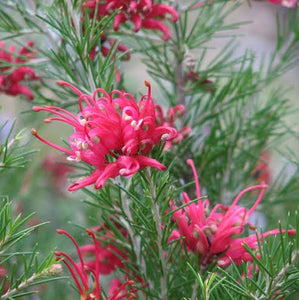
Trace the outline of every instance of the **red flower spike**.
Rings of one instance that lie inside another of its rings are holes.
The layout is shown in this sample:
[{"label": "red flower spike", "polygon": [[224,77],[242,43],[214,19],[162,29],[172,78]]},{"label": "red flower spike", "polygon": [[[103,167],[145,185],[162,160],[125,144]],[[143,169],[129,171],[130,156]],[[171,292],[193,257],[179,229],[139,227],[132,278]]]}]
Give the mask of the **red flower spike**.
[{"label": "red flower spike", "polygon": [[[203,269],[214,261],[221,267],[229,265],[232,261],[237,264],[254,260],[244,247],[246,243],[250,249],[258,249],[258,244],[257,240],[270,235],[280,234],[280,230],[276,229],[257,236],[255,234],[248,237],[240,237],[246,225],[252,227],[248,220],[249,217],[256,208],[262,199],[267,185],[261,184],[242,190],[229,207],[221,204],[217,204],[208,215],[209,203],[208,199],[187,205],[183,209],[177,210],[177,206],[170,203],[174,211],[173,216],[174,221],[178,223],[178,230],[174,230],[170,235],[169,242],[179,238],[183,238],[188,250],[200,254],[200,265]],[[261,190],[254,205],[248,210],[237,205],[243,195],[248,192],[258,189]],[[193,171],[195,180],[197,198],[201,196],[199,183],[194,164],[192,160],[186,161],[191,167]],[[184,204],[188,204],[190,200],[187,194],[183,193]],[[296,234],[296,230],[288,230],[286,234],[291,235]]]},{"label": "red flower spike", "polygon": [[179,16],[176,10],[172,7],[166,4],[154,4],[154,0],[106,0],[102,1],[94,0],[83,4],[83,11],[88,8],[90,17],[92,19],[97,10],[97,17],[100,21],[105,16],[109,16],[119,10],[115,17],[113,27],[116,32],[118,30],[120,25],[129,21],[134,24],[134,31],[137,32],[142,28],[159,31],[163,34],[162,39],[167,41],[170,37],[170,33],[168,27],[162,22],[168,14],[170,17],[169,22],[176,22]]},{"label": "red flower spike", "polygon": [[83,93],[78,89],[72,85],[64,81],[59,81],[59,84],[71,87],[79,97],[78,102],[80,113],[76,116],[66,110],[55,106],[33,107],[34,112],[43,111],[52,113],[56,116],[45,119],[46,124],[56,120],[71,125],[74,129],[74,133],[69,136],[69,144],[71,149],[67,149],[52,143],[39,136],[34,128],[31,133],[44,143],[58,150],[68,154],[68,160],[77,161],[82,161],[95,167],[91,175],[84,179],[79,180],[69,187],[70,192],[92,184],[98,189],[102,188],[108,179],[120,176],[129,177],[133,175],[139,170],[149,166],[164,171],[166,167],[153,158],[148,157],[153,147],[161,141],[170,141],[177,136],[177,132],[171,125],[163,124],[162,125],[156,124],[155,109],[155,105],[151,95],[151,88],[148,82],[145,83],[148,88],[148,94],[143,96],[138,105],[132,95],[116,90],[113,91],[109,94],[104,90],[100,88],[96,89],[92,97]]},{"label": "red flower spike", "polygon": [[33,100],[33,95],[31,91],[28,87],[19,83],[26,81],[40,80],[41,78],[37,76],[32,68],[25,66],[20,65],[24,63],[35,57],[35,53],[30,50],[34,45],[34,42],[32,41],[27,42],[27,46],[21,48],[17,55],[15,53],[15,47],[11,46],[5,51],[5,43],[2,41],[0,41],[0,63],[6,63],[13,64],[13,67],[9,66],[4,67],[0,67],[0,70],[3,75],[0,75],[0,93],[2,92],[8,95],[16,96],[19,95],[23,95],[29,100]]}]

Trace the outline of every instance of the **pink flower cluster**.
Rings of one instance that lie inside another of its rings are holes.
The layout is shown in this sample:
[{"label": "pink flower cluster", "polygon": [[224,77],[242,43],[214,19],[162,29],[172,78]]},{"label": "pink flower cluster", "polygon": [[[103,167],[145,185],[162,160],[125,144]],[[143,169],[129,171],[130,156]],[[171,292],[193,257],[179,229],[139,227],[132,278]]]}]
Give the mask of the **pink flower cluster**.
[{"label": "pink flower cluster", "polygon": [[165,15],[169,14],[171,17],[170,21],[175,23],[178,19],[178,13],[174,8],[166,4],[160,4],[162,3],[155,4],[153,0],[93,0],[83,4],[83,10],[88,9],[90,13],[90,17],[93,18],[94,14],[97,13],[97,18],[101,19],[105,16],[109,16],[119,10],[114,19],[113,27],[116,32],[119,28],[120,24],[126,23],[127,21],[131,21],[134,25],[134,31],[137,32],[142,28],[161,31],[163,35],[162,39],[167,41],[170,37],[170,32],[168,28],[161,20],[165,19]]},{"label": "pink flower cluster", "polygon": [[34,45],[33,41],[27,42],[27,46],[21,48],[17,55],[15,52],[15,46],[10,46],[7,51],[6,49],[4,41],[0,41],[0,92],[10,95],[14,96],[22,94],[25,95],[28,100],[33,100],[33,95],[31,91],[28,87],[21,84],[22,81],[35,80],[39,80],[40,78],[36,76],[34,70],[24,64],[31,59],[35,57],[35,53],[31,49]]},{"label": "pink flower cluster", "polygon": [[155,159],[148,156],[154,146],[163,141],[172,140],[177,136],[177,132],[173,127],[163,126],[157,126],[156,121],[155,105],[151,95],[151,89],[149,83],[145,82],[148,88],[148,95],[143,95],[138,105],[132,95],[116,90],[113,91],[109,94],[104,90],[100,88],[96,89],[92,97],[82,92],[67,82],[59,81],[61,85],[69,86],[77,93],[80,112],[77,116],[59,107],[50,106],[42,107],[34,106],[33,111],[46,111],[54,114],[57,116],[45,119],[46,124],[52,121],[58,121],[66,123],[70,125],[74,128],[74,132],[69,138],[69,142],[71,149],[67,149],[54,144],[44,139],[38,135],[36,130],[32,128],[32,134],[45,143],[69,155],[68,159],[74,161],[82,161],[88,164],[96,167],[91,175],[81,180],[77,180],[68,190],[73,191],[92,184],[98,189],[103,187],[106,181],[110,178],[114,178],[120,175],[127,177],[131,176],[141,169],[149,166],[163,171],[167,168]]},{"label": "pink flower cluster", "polygon": [[[80,300],[98,300],[102,299],[109,300],[116,300],[125,299],[130,300],[135,298],[134,290],[131,288],[135,281],[129,280],[122,284],[117,278],[112,279],[107,298],[102,298],[102,289],[99,282],[100,274],[106,273],[102,268],[101,260],[103,260],[102,254],[105,249],[100,247],[99,243],[97,240],[94,232],[90,230],[86,230],[87,234],[91,236],[93,240],[93,244],[87,246],[93,248],[92,252],[95,254],[95,258],[93,262],[83,260],[86,253],[86,246],[81,247],[80,248],[74,237],[64,230],[58,229],[56,233],[67,235],[71,240],[76,248],[79,259],[79,263],[76,263],[74,259],[66,253],[59,251],[54,251],[58,261],[61,261],[65,264],[74,280],[80,294]],[[92,283],[92,287],[90,287],[90,280]],[[118,258],[115,254],[114,258]],[[129,286],[129,290],[125,287]]]},{"label": "pink flower cluster", "polygon": [[[258,237],[254,234],[247,237],[240,237],[243,232],[246,225],[251,228],[255,228],[247,221],[260,202],[267,186],[264,184],[253,186],[241,191],[229,207],[222,204],[218,204],[209,212],[209,200],[199,200],[192,203],[187,194],[183,193],[184,203],[185,207],[178,210],[177,206],[172,204],[173,216],[173,220],[178,224],[178,230],[174,230],[171,234],[169,241],[182,237],[189,251],[199,254],[200,258],[200,267],[205,268],[215,260],[219,266],[223,267],[229,265],[232,261],[236,264],[253,260],[252,256],[246,251],[244,246],[246,243],[250,249],[258,249],[258,239],[280,233],[278,229],[267,232],[262,235],[258,233]],[[259,195],[256,201],[250,210],[237,205],[242,196],[248,192],[256,189],[260,189]],[[196,185],[197,197],[201,198],[200,188],[195,168],[192,160],[186,161],[193,169]],[[288,230],[288,234],[292,235],[296,234],[296,230]]]}]

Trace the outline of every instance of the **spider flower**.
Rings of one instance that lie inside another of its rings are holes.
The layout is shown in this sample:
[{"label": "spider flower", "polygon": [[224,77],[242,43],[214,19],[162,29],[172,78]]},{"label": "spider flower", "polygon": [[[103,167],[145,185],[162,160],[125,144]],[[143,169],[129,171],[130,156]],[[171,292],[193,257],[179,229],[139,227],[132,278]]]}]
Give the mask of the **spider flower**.
[{"label": "spider flower", "polygon": [[[35,129],[32,129],[32,134],[45,143],[69,155],[67,159],[75,161],[82,161],[95,167],[94,171],[87,177],[77,181],[69,187],[69,191],[73,191],[89,185],[94,184],[97,189],[102,188],[109,178],[114,178],[120,175],[127,177],[131,176],[141,169],[149,166],[163,171],[167,168],[155,159],[148,157],[154,145],[156,145],[161,141],[165,141],[170,140],[176,137],[177,132],[173,127],[159,126],[156,125],[155,111],[155,105],[151,95],[151,89],[150,84],[146,82],[148,89],[148,94],[142,96],[140,103],[138,105],[132,95],[115,90],[109,94],[104,90],[100,88],[96,89],[92,97],[83,93],[67,82],[59,81],[61,85],[70,86],[79,96],[79,105],[80,111],[77,116],[59,107],[48,106],[42,107],[34,106],[33,111],[46,111],[54,114],[57,116],[45,119],[46,123],[53,121],[60,121],[68,124],[74,127],[74,133],[69,136],[69,144],[72,149],[67,149],[54,144],[40,137]],[[98,97],[98,93],[103,94]]]},{"label": "spider flower", "polygon": [[40,78],[36,76],[33,69],[23,64],[36,56],[29,48],[33,47],[34,44],[33,41],[28,41],[26,47],[22,47],[17,55],[15,52],[15,46],[11,46],[5,51],[5,43],[2,41],[0,41],[0,93],[2,92],[6,94],[14,96],[22,94],[25,95],[28,100],[33,100],[33,95],[30,89],[26,86],[20,83],[24,81],[39,80]]},{"label": "spider flower", "polygon": [[[131,287],[134,283],[131,279],[122,284],[118,281],[112,280],[110,288],[108,298],[101,298],[101,287],[99,283],[99,279],[101,272],[101,266],[100,262],[101,256],[101,247],[100,249],[94,233],[90,230],[86,230],[87,234],[92,236],[92,237],[96,251],[95,252],[95,267],[91,268],[87,261],[86,263],[83,257],[84,253],[72,235],[65,231],[60,229],[56,229],[58,234],[63,234],[69,237],[75,246],[76,248],[79,259],[79,263],[76,263],[73,258],[66,253],[59,251],[54,252],[58,261],[61,261],[65,264],[74,280],[80,294],[80,300],[98,300],[102,299],[111,300],[125,299],[130,300],[136,296],[125,288],[127,286]],[[92,287],[90,287],[90,280],[92,280]]]},{"label": "spider flower", "polygon": [[[209,212],[209,200],[199,200],[195,203],[191,203],[187,194],[183,193],[185,207],[177,211],[177,206],[172,205],[173,212],[173,219],[177,222],[178,230],[173,231],[170,237],[169,241],[173,240],[179,236],[183,238],[184,243],[189,251],[199,254],[200,258],[200,266],[204,268],[215,261],[220,266],[227,266],[232,261],[237,264],[247,261],[252,261],[253,259],[243,245],[246,244],[252,249],[258,249],[258,240],[271,234],[279,234],[279,230],[273,230],[257,236],[255,234],[248,237],[240,237],[246,225],[253,229],[254,228],[248,221],[249,216],[252,214],[262,199],[264,193],[267,186],[266,184],[260,184],[242,190],[229,207],[222,204],[218,204]],[[248,192],[257,189],[261,190],[254,205],[248,210],[245,208],[237,205],[242,196]],[[197,197],[201,198],[200,188],[195,168],[192,160],[187,160],[187,162],[192,168],[195,178]],[[288,230],[289,235],[295,234],[296,230]]]},{"label": "spider flower", "polygon": [[134,25],[134,31],[137,32],[142,28],[160,31],[163,35],[162,39],[167,41],[170,37],[170,32],[167,26],[161,21],[165,19],[167,14],[171,16],[170,21],[175,23],[178,19],[178,13],[174,8],[166,4],[161,3],[155,4],[153,0],[108,0],[104,1],[94,0],[83,4],[83,10],[88,9],[90,13],[90,17],[93,17],[96,12],[97,14],[97,18],[100,19],[108,15],[108,16],[118,11],[114,19],[113,27],[116,32],[119,28],[120,24],[126,23],[127,21],[131,21]]}]

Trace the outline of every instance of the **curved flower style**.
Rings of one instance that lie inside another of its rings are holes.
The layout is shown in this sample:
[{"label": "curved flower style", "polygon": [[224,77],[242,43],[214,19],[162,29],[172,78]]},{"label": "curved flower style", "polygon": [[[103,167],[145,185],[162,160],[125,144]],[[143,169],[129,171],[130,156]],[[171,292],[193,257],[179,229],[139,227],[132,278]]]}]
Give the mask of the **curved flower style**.
[{"label": "curved flower style", "polygon": [[[185,113],[185,109],[184,105],[177,105],[167,110],[166,116],[163,115],[163,111],[161,106],[157,104],[155,105],[156,119],[156,125],[161,126],[174,127],[174,122],[175,124],[176,119],[182,117]],[[164,150],[166,150],[170,149],[172,145],[176,145],[181,143],[182,140],[190,135],[191,131],[191,127],[190,126],[186,126],[179,130],[177,135],[174,139],[167,141],[165,145]]]},{"label": "curved flower style", "polygon": [[178,19],[178,13],[174,8],[166,4],[154,4],[155,0],[107,0],[103,1],[97,0],[88,1],[83,4],[83,11],[87,7],[90,12],[90,18],[97,12],[97,18],[100,19],[105,16],[114,14],[118,9],[119,11],[115,17],[113,26],[115,31],[117,31],[120,24],[128,22],[128,20],[135,24],[134,31],[137,32],[142,28],[148,29],[157,30],[163,33],[162,40],[168,40],[170,37],[170,33],[168,28],[161,20],[165,19],[166,14],[169,14],[171,17],[170,21],[175,23]]},{"label": "curved flower style", "polygon": [[[127,259],[127,257],[125,253],[115,246],[113,242],[116,238],[114,233],[108,225],[105,223],[100,226],[90,228],[95,232],[105,231],[105,235],[101,236],[101,240],[97,240],[97,245],[93,244],[89,244],[79,247],[83,257],[94,257],[84,263],[90,269],[96,270],[96,263],[99,263],[100,274],[107,275],[119,268],[125,267],[123,261]],[[128,233],[126,229],[116,222],[112,221],[115,227],[117,227],[119,231],[126,240],[128,237]],[[96,257],[96,251],[101,252],[97,261]]]},{"label": "curved flower style", "polygon": [[[54,252],[56,256],[58,261],[63,261],[64,265],[65,264],[74,280],[79,291],[81,300],[101,300],[99,299],[114,300],[125,299],[130,300],[136,297],[135,296],[132,291],[130,294],[126,288],[129,284],[130,288],[131,288],[135,281],[129,280],[122,284],[117,279],[113,279],[111,283],[110,289],[107,298],[101,298],[101,287],[99,283],[99,279],[101,272],[100,258],[101,256],[101,250],[98,245],[95,235],[91,230],[86,230],[87,234],[91,235],[94,243],[95,251],[95,268],[90,268],[89,264],[84,261],[83,256],[84,254],[74,238],[67,232],[61,229],[57,229],[57,234],[63,234],[69,237],[75,246],[76,248],[80,263],[76,264],[76,262],[67,254],[63,252],[59,251]],[[93,282],[92,289],[90,287],[90,278],[88,275],[90,272],[93,276],[92,277]]]},{"label": "curved flower style", "polygon": [[[209,200],[200,201],[199,199],[197,203],[192,203],[173,213],[173,219],[177,222],[179,229],[171,233],[170,240],[174,240],[179,236],[183,237],[188,250],[200,254],[200,265],[203,269],[214,261],[220,266],[227,266],[233,261],[237,264],[247,261],[254,260],[242,245],[246,244],[252,249],[257,249],[258,242],[255,234],[248,237],[242,237],[238,238],[242,233],[245,225],[254,228],[248,221],[249,216],[252,214],[260,202],[267,186],[264,184],[253,186],[241,191],[230,206],[218,204],[212,209],[209,215],[207,215],[209,210]],[[256,201],[249,211],[245,208],[237,205],[242,196],[248,192],[257,189],[261,190]],[[196,184],[197,198],[201,197],[198,179],[194,165],[193,160],[186,160],[193,170]],[[259,239],[266,237],[271,234],[278,234],[280,230],[273,230],[259,235]],[[188,204],[190,200],[187,194],[183,193],[184,204]],[[297,232],[294,230],[289,230],[287,234],[292,235]],[[172,209],[176,210],[178,206],[172,205]]]},{"label": "curved flower style", "polygon": [[[132,95],[115,90],[109,94],[104,90],[100,88],[96,89],[92,97],[86,95],[70,84],[63,81],[58,81],[62,85],[70,86],[79,96],[79,101],[80,113],[76,116],[62,108],[50,106],[42,107],[34,106],[33,111],[47,111],[56,115],[56,117],[45,119],[46,124],[52,121],[60,121],[68,124],[74,127],[74,132],[69,138],[70,150],[51,143],[38,135],[36,130],[32,128],[32,134],[45,143],[69,155],[68,160],[81,161],[96,167],[90,176],[84,179],[77,181],[69,187],[69,191],[73,191],[92,184],[98,189],[103,187],[106,181],[110,178],[114,178],[120,175],[127,177],[131,176],[141,169],[149,166],[161,170],[166,170],[165,166],[156,160],[147,156],[151,152],[152,148],[160,142],[170,140],[176,137],[177,132],[173,127],[159,126],[156,125],[155,111],[154,109],[155,105],[151,96],[151,91],[150,84],[146,82],[148,89],[148,94],[143,96],[138,106]],[[104,96],[97,97],[97,93],[102,93]]]},{"label": "curved flower style", "polygon": [[[29,101],[33,99],[33,95],[30,89],[25,86],[20,84],[21,81],[28,80],[39,80],[40,78],[36,76],[34,70],[29,67],[21,65],[31,59],[35,57],[35,55],[29,48],[33,47],[34,44],[32,40],[27,42],[27,47],[22,47],[16,57],[15,51],[15,47],[11,46],[5,51],[5,43],[2,41],[0,41],[0,71],[1,71],[0,78],[0,93],[2,92],[9,95],[15,96],[21,94],[25,95]],[[1,68],[1,64],[5,65]],[[16,65],[15,67],[9,65]],[[19,68],[17,65],[20,65]]]}]

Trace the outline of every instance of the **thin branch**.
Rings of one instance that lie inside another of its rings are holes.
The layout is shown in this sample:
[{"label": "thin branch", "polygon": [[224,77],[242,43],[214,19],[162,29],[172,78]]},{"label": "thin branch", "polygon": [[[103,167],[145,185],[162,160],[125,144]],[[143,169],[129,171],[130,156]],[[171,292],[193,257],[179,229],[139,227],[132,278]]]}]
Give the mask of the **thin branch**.
[{"label": "thin branch", "polygon": [[[129,204],[131,200],[125,196],[124,192],[122,190],[121,193],[121,201],[124,212],[129,221],[129,222],[123,218],[122,222],[125,224],[131,241],[132,242],[133,250],[137,258],[137,265],[140,267],[143,274],[147,274],[146,269],[146,264],[143,255],[141,255],[141,239],[139,236],[135,235],[130,224],[131,223],[132,225],[133,221],[134,223],[129,205]],[[153,283],[149,280],[148,282],[151,289],[153,287]],[[131,180],[129,180],[126,190],[128,190],[130,185],[131,185]]]},{"label": "thin branch", "polygon": [[295,252],[292,257],[290,263],[287,263],[274,278],[272,284],[270,291],[268,289],[267,292],[269,294],[273,294],[281,285],[280,281],[282,278],[282,277],[287,275],[286,273],[290,268],[294,266],[294,263],[298,260],[299,256],[299,250]]},{"label": "thin branch", "polygon": [[156,200],[156,194],[154,185],[151,176],[149,168],[146,168],[145,173],[147,178],[149,182],[149,188],[151,197],[152,205],[152,211],[155,223],[157,234],[157,243],[162,272],[160,280],[161,280],[161,288],[160,286],[161,294],[161,300],[165,299],[166,300],[167,298],[167,291],[166,268],[163,249],[162,246],[162,225],[159,208],[159,204]]},{"label": "thin branch", "polygon": [[0,298],[2,300],[6,299],[13,295],[19,291],[27,287],[32,283],[38,278],[41,276],[42,276],[41,272],[40,274],[34,274],[28,279],[22,282],[15,288],[11,290],[9,290],[3,295]]}]

